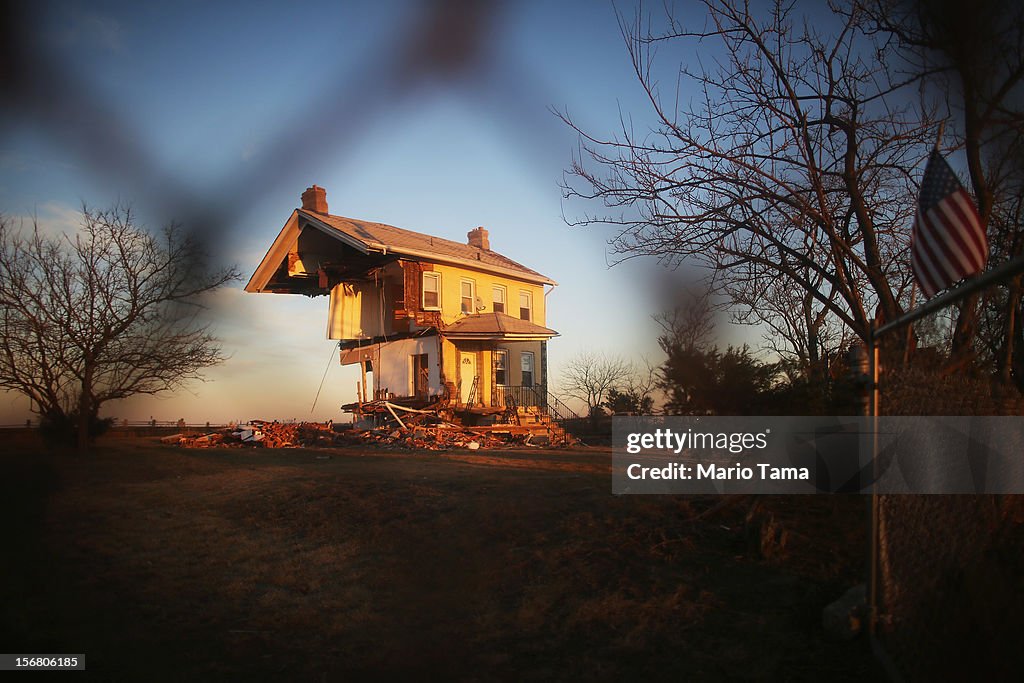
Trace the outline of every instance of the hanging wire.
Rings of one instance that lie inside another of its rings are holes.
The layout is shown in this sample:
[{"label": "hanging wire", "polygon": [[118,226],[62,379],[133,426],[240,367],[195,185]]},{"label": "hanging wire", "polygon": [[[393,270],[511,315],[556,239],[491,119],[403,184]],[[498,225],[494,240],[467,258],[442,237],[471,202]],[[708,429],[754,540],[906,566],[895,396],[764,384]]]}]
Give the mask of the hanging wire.
[{"label": "hanging wire", "polygon": [[320,394],[333,360],[335,350],[341,349],[340,348],[341,341],[332,350],[330,354],[329,359],[312,405],[311,407],[310,414],[312,414],[314,410]]}]

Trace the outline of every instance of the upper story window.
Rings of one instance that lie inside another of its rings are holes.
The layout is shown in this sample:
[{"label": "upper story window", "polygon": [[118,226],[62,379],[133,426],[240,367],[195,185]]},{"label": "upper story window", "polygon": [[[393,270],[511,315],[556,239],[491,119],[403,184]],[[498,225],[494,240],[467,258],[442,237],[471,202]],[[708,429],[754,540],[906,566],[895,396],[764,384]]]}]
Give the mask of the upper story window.
[{"label": "upper story window", "polygon": [[526,290],[520,290],[519,296],[520,300],[520,305],[519,316],[521,320],[532,321],[532,293]]},{"label": "upper story window", "polygon": [[434,272],[424,272],[422,275],[422,306],[424,310],[440,310],[440,305],[441,277],[440,273]]},{"label": "upper story window", "polygon": [[506,287],[495,285],[492,290],[492,295],[493,311],[497,313],[506,313]]},{"label": "upper story window", "polygon": [[475,312],[475,283],[473,280],[463,279],[461,282],[461,312],[467,314],[471,314]]}]

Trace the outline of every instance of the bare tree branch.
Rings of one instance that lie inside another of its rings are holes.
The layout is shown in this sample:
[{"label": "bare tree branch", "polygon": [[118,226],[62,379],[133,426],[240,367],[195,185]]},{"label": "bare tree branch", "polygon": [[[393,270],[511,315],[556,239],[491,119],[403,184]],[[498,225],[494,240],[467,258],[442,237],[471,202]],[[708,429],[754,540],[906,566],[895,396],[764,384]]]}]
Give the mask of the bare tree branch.
[{"label": "bare tree branch", "polygon": [[[654,20],[639,13],[631,22],[620,16],[620,25],[636,77],[646,95],[653,127],[642,133],[623,123],[614,137],[581,130],[566,113],[560,117],[580,135],[581,150],[563,177],[564,197],[603,204],[612,214],[584,213],[571,224],[606,224],[618,230],[609,243],[619,257],[654,256],[671,268],[685,261],[705,265],[743,311],[794,332],[769,299],[787,287],[803,294],[792,301],[808,302],[812,329],[802,325],[804,334],[831,328],[835,322],[864,338],[877,308],[886,318],[899,314],[908,295],[906,259],[918,181],[911,172],[929,152],[934,112],[914,104],[912,78],[894,79],[877,57],[884,36],[865,32],[863,12],[837,10],[812,24],[799,15],[792,2],[775,1],[768,12],[734,0],[705,0],[706,25],[689,28],[668,11],[659,33],[646,27]],[[678,66],[675,92],[663,91],[659,78],[672,72],[661,59]],[[673,61],[670,55],[682,49],[686,56]],[[690,55],[699,43],[697,67]]]},{"label": "bare tree branch", "polygon": [[103,402],[135,395],[165,393],[202,377],[202,370],[225,360],[218,342],[199,318],[203,296],[240,277],[235,269],[209,270],[199,244],[172,224],[157,237],[138,227],[129,207],[118,206],[104,212],[83,208],[83,227],[75,237],[48,238],[36,228],[27,233],[0,217],[0,387],[28,395],[41,417],[50,421],[77,421],[79,445],[84,448],[90,440],[90,429]]},{"label": "bare tree branch", "polygon": [[620,387],[633,373],[633,367],[620,356],[583,351],[572,358],[564,369],[561,377],[560,386],[563,393],[586,403],[589,413],[604,402],[606,394],[610,389]]}]

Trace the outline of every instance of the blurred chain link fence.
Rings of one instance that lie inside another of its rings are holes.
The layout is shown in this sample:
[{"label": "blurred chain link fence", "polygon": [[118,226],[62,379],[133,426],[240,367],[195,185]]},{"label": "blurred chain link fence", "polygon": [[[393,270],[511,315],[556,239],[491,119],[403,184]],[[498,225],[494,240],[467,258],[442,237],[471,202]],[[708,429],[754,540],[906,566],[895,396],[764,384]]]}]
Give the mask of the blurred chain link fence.
[{"label": "blurred chain link fence", "polygon": [[[500,64],[490,50],[502,25],[503,4],[460,0],[433,0],[420,3],[420,15],[405,35],[393,34],[387,42],[398,49],[361,57],[355,64],[321,65],[320,79],[327,85],[317,100],[304,102],[258,164],[239,165],[217,183],[197,189],[164,170],[161,160],[154,157],[126,114],[99,97],[71,65],[56,61],[33,30],[46,6],[12,1],[0,3],[0,90],[5,101],[5,122],[32,122],[77,162],[103,178],[125,182],[134,200],[168,213],[194,232],[216,239],[240,209],[313,159],[342,154],[384,108],[394,106],[420,88],[454,83],[482,90],[490,100],[490,109],[538,150],[550,150],[552,138],[564,139],[554,119],[527,107],[527,102],[547,104],[551,101],[536,75],[513,64]],[[1001,680],[1020,672],[1024,649],[1024,498],[1017,496],[904,496],[883,496],[880,502],[880,616],[877,638],[900,675],[909,680],[966,680],[980,675]],[[911,371],[886,377],[882,412],[889,415],[1024,415],[1024,401],[993,400],[988,381]]]},{"label": "blurred chain link fence", "polygon": [[[909,681],[956,680],[1014,680],[1024,668],[1024,496],[883,495],[879,497],[878,570],[878,618],[876,638],[897,677]],[[911,368],[883,375],[881,409],[884,415],[1024,415],[1024,401],[1019,394],[1011,398],[993,397],[991,381]]]}]

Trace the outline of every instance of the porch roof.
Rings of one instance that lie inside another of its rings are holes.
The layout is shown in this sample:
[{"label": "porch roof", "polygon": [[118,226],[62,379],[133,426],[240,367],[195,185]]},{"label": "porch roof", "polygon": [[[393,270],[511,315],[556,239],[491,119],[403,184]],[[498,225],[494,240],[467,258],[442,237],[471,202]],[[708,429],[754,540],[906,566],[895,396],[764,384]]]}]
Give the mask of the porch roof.
[{"label": "porch roof", "polygon": [[528,321],[515,318],[504,313],[493,312],[467,315],[440,330],[443,336],[452,339],[481,340],[543,340],[558,336],[556,331]]}]

